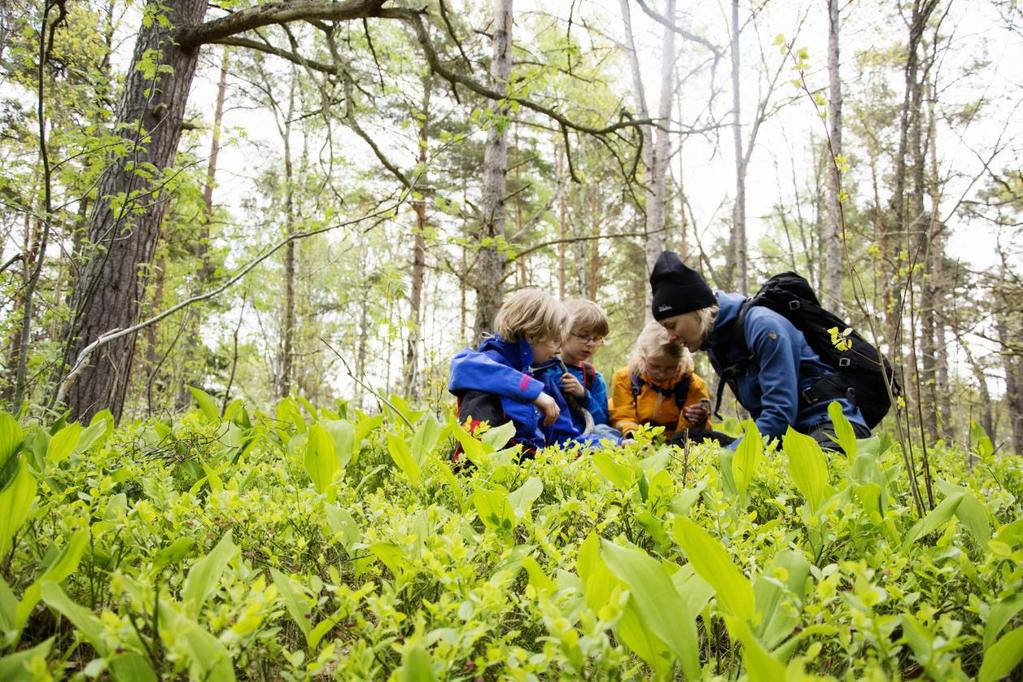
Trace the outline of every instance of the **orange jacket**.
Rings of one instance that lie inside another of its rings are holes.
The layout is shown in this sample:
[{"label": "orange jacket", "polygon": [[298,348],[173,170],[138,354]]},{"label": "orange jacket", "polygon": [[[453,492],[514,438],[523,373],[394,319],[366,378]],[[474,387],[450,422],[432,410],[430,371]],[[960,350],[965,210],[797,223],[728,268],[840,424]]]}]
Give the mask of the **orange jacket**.
[{"label": "orange jacket", "polygon": [[[672,395],[664,395],[650,387],[651,380],[646,374],[642,375],[643,382],[639,394],[633,397],[631,373],[626,367],[614,374],[610,414],[610,425],[626,434],[637,429],[642,424],[647,424],[665,427],[664,437],[669,438],[677,431],[688,428],[701,428],[712,429],[710,417],[703,423],[690,423],[684,416]],[[703,379],[692,373],[683,409],[697,404],[702,400],[710,400],[707,386]],[[681,368],[675,378],[668,382],[657,384],[662,388],[671,390],[683,377]]]}]

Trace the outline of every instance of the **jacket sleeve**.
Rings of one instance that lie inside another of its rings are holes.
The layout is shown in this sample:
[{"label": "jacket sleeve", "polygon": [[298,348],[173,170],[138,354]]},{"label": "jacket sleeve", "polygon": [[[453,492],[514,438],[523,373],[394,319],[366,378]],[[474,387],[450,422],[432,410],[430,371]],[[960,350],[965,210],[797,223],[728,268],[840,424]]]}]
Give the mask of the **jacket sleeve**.
[{"label": "jacket sleeve", "polygon": [[607,387],[600,372],[595,372],[593,381],[586,393],[586,409],[590,412],[595,424],[609,424],[609,413]]},{"label": "jacket sleeve", "polygon": [[713,424],[709,415],[702,423],[694,424],[690,423],[685,417],[685,409],[698,404],[703,400],[710,400],[708,388],[705,381],[694,372],[690,376],[690,383],[685,402],[679,418],[678,425],[676,430],[691,428],[713,429]]},{"label": "jacket sleeve", "polygon": [[635,400],[632,395],[630,374],[626,368],[615,374],[613,380],[612,398],[613,406],[610,412],[611,426],[626,434],[640,428]]},{"label": "jacket sleeve", "polygon": [[525,402],[533,402],[543,390],[543,384],[536,379],[499,362],[486,353],[468,349],[464,349],[455,355],[451,362],[451,372],[448,390],[453,393],[466,390],[474,390],[498,395]]},{"label": "jacket sleeve", "polygon": [[746,338],[749,347],[756,356],[758,365],[758,380],[761,390],[762,411],[756,419],[756,425],[763,436],[782,437],[789,426],[796,423],[798,408],[798,389],[799,345],[795,336],[798,332],[785,319],[772,312],[757,307],[751,310],[747,319]]}]

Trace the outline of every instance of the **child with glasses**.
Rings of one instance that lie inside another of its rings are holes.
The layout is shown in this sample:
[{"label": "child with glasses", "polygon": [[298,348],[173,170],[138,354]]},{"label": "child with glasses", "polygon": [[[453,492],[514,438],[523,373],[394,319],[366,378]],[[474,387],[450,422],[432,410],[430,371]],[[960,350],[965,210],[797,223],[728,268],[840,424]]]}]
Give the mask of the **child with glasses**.
[{"label": "child with glasses", "polygon": [[673,443],[680,444],[688,438],[697,441],[709,438],[725,445],[733,441],[729,436],[712,430],[709,393],[705,381],[695,373],[692,357],[686,348],[670,340],[667,331],[655,321],[647,323],[634,345],[627,367],[620,370],[614,375],[611,417],[611,425],[629,437],[642,425],[664,426],[664,437]]},{"label": "child with glasses", "polygon": [[[564,301],[563,305],[568,318],[559,358],[542,368],[545,375],[553,375],[560,384],[562,392],[568,399],[573,422],[581,431],[617,441],[622,435],[609,425],[608,393],[606,384],[602,376],[592,364],[594,354],[604,340],[609,331],[609,321],[604,311],[593,301],[577,298]],[[541,367],[536,369],[539,376]]]}]

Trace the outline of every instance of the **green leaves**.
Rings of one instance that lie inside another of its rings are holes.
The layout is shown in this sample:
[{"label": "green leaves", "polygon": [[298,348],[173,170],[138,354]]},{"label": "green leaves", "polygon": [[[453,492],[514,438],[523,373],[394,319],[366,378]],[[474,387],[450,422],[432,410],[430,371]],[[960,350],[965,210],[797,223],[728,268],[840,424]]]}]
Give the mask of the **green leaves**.
[{"label": "green leaves", "polygon": [[317,492],[324,493],[331,487],[340,468],[340,463],[337,455],[334,437],[321,423],[315,423],[308,429],[306,451],[304,461],[306,470]]},{"label": "green leaves", "polygon": [[857,441],[853,427],[843,413],[842,406],[838,401],[832,401],[828,406],[828,413],[834,426],[836,433],[836,437],[838,444],[846,454],[850,461],[854,460],[857,455]]},{"label": "green leaves", "polygon": [[422,471],[419,462],[413,456],[408,443],[403,436],[393,433],[387,433],[387,450],[392,460],[413,487],[418,487],[422,481]]},{"label": "green leaves", "polygon": [[744,506],[749,486],[753,479],[762,456],[764,447],[762,437],[754,421],[750,420],[746,425],[744,436],[737,447],[731,466],[734,483],[743,506]]},{"label": "green leaves", "polygon": [[705,531],[686,517],[677,517],[673,531],[673,538],[685,552],[687,557],[699,575],[713,587],[723,610],[729,614],[752,623],[756,618],[756,604],[752,584],[733,564],[727,552],[719,542]]},{"label": "green leaves", "polygon": [[214,399],[208,393],[197,387],[189,385],[188,389],[198,406],[200,411],[208,421],[215,422],[220,420],[220,411]]},{"label": "green leaves", "polygon": [[797,488],[806,500],[811,512],[816,512],[831,493],[828,483],[828,471],[826,458],[815,440],[809,436],[797,432],[789,427],[783,438],[783,449],[789,460],[789,471]]},{"label": "green leaves", "polygon": [[686,604],[676,591],[670,578],[660,563],[640,550],[623,547],[604,540],[601,544],[601,555],[611,572],[628,587],[631,600],[635,605],[642,627],[666,645],[679,661],[687,678],[696,679],[700,677],[698,642],[694,615],[687,612]]},{"label": "green leaves", "polygon": [[986,650],[978,678],[980,682],[991,682],[1001,679],[1013,671],[1023,658],[1023,627],[1018,627],[1000,638],[996,643]]},{"label": "green leaves", "polygon": [[29,471],[24,456],[16,456],[16,472],[13,479],[0,493],[0,559],[6,556],[13,546],[13,538],[29,515],[37,490],[36,480]]},{"label": "green leaves", "polygon": [[[6,412],[0,410],[0,471],[4,470],[13,456],[20,448],[23,437],[23,432],[20,425],[14,417]],[[0,479],[0,486],[4,482]]]},{"label": "green leaves", "polygon": [[227,532],[220,541],[209,554],[194,563],[185,580],[182,590],[182,597],[186,605],[190,607],[193,613],[199,613],[205,600],[216,587],[228,563],[237,551],[232,539],[231,532]]}]

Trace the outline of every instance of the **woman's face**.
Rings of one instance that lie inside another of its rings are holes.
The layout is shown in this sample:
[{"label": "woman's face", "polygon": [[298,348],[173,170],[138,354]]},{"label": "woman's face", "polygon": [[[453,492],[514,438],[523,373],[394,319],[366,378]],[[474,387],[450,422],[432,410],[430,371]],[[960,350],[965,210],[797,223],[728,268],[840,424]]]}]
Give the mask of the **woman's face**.
[{"label": "woman's face", "polygon": [[669,338],[674,342],[682,344],[691,352],[695,352],[699,350],[703,343],[700,327],[699,317],[696,312],[690,312],[662,319],[660,323],[668,333]]},{"label": "woman's face", "polygon": [[678,370],[680,362],[679,358],[673,357],[663,353],[657,353],[644,357],[644,367],[647,375],[653,380],[658,383],[667,381],[673,378]]}]

